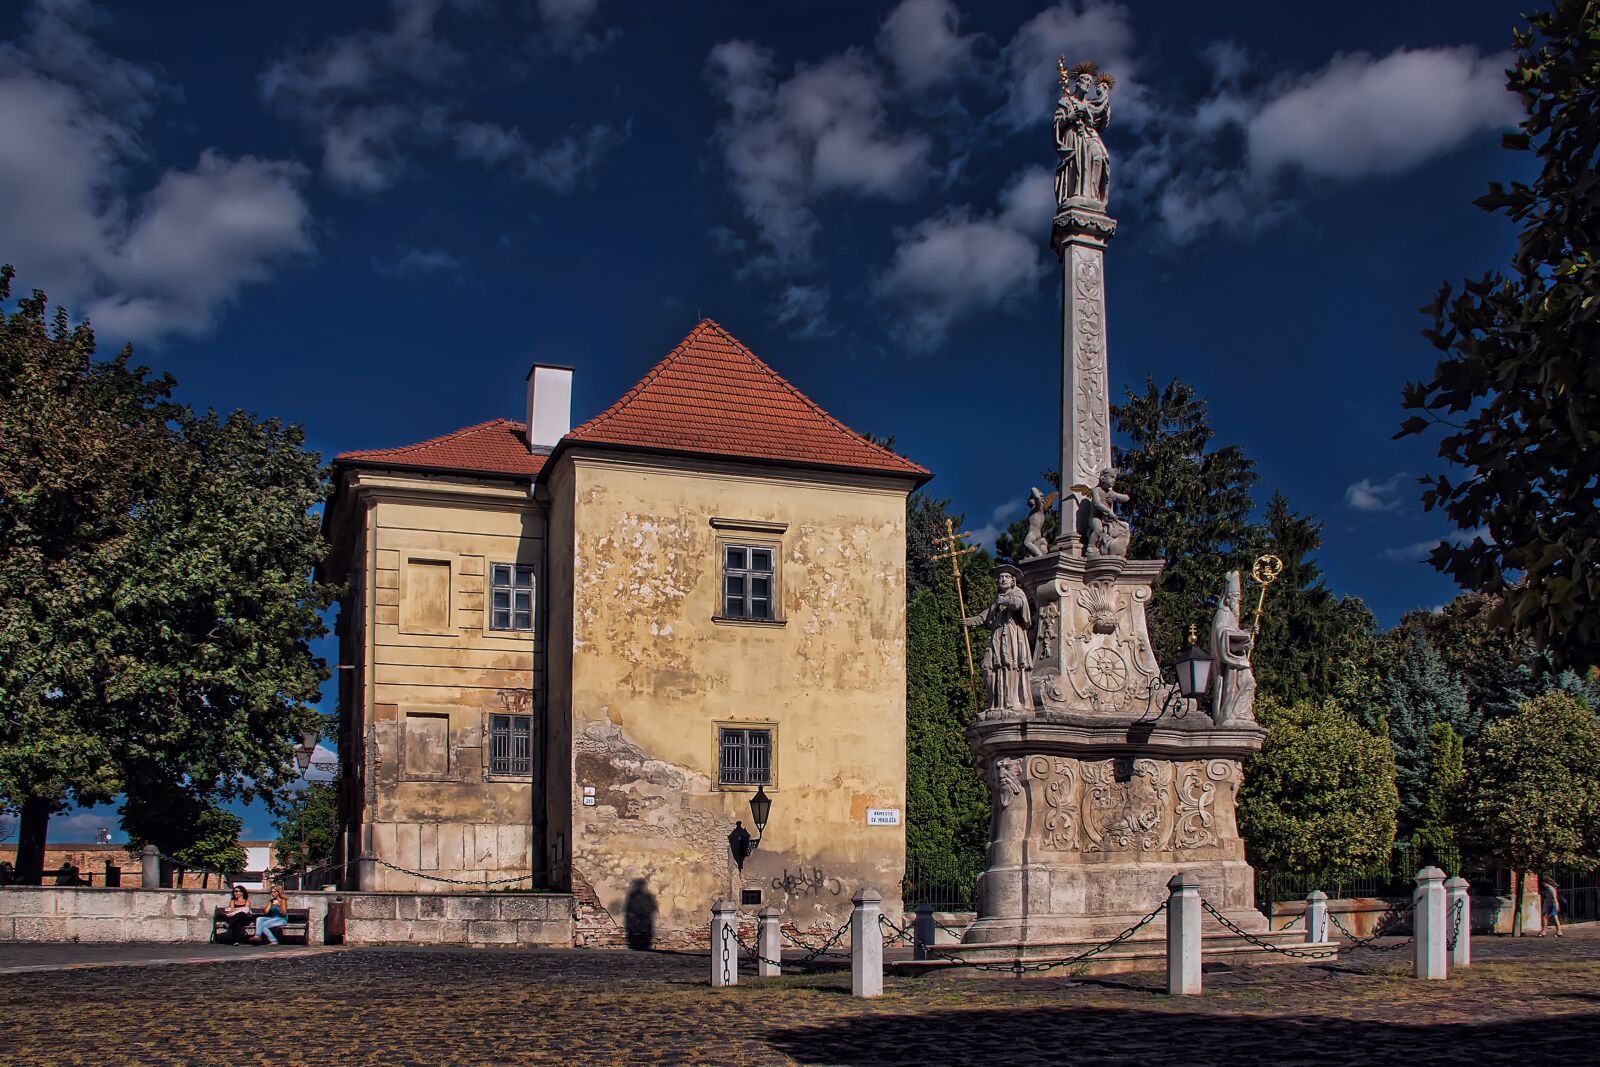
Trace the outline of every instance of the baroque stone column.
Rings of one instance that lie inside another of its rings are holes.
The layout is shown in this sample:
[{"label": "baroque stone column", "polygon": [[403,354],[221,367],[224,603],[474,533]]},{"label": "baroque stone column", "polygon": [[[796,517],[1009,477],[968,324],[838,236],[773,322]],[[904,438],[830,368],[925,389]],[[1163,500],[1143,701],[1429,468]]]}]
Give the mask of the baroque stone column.
[{"label": "baroque stone column", "polygon": [[1084,198],[1072,198],[1057,213],[1052,227],[1052,245],[1062,263],[1062,417],[1061,454],[1063,533],[1069,535],[1077,530],[1077,515],[1068,513],[1076,502],[1068,490],[1084,492],[1098,480],[1101,471],[1111,466],[1111,456],[1104,287],[1104,252],[1109,238],[1115,233],[1116,223],[1099,204]]}]

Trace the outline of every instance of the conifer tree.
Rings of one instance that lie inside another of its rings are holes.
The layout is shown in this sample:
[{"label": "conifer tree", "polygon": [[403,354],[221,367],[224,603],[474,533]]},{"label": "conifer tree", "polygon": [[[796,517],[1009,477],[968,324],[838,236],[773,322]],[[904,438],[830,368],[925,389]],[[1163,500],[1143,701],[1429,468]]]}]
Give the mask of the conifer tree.
[{"label": "conifer tree", "polygon": [[1394,747],[1399,793],[1399,820],[1402,837],[1408,837],[1427,817],[1427,799],[1429,732],[1436,723],[1446,723],[1468,740],[1475,735],[1481,721],[1471,710],[1461,681],[1450,673],[1428,639],[1418,636],[1408,641],[1399,661],[1385,683],[1383,701],[1390,739]]}]

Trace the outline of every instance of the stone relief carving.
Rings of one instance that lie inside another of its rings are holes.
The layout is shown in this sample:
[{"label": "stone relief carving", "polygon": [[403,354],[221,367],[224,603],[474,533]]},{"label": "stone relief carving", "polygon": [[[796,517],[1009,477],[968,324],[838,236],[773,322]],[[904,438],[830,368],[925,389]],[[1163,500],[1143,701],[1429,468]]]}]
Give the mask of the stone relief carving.
[{"label": "stone relief carving", "polygon": [[1056,602],[1050,602],[1040,609],[1037,636],[1037,647],[1036,660],[1044,660],[1054,656],[1059,635],[1060,617],[1060,607]]},{"label": "stone relief carving", "polygon": [[[1216,800],[1219,789],[1227,789],[1230,797],[1236,792],[1240,765],[1227,759],[1178,762],[1149,759],[1076,760],[1062,757],[1032,756],[1027,761],[1028,776],[1038,780],[1043,801],[1042,818],[1035,821],[1034,833],[1041,847],[1052,851],[1093,853],[1187,851],[1219,845],[1223,833],[1232,830],[1218,825]],[[1021,792],[1020,775],[1012,788]]]},{"label": "stone relief carving", "polygon": [[1080,591],[1076,599],[1079,606],[1089,613],[1092,632],[1099,634],[1111,634],[1116,632],[1118,625],[1119,598],[1115,585],[1109,581],[1097,581]]},{"label": "stone relief carving", "polygon": [[1023,790],[1022,779],[1022,762],[1020,758],[1009,757],[995,760],[993,765],[994,785],[1002,808],[1008,807],[1014,798],[1021,795]]},{"label": "stone relief carving", "polygon": [[1104,325],[1104,301],[1101,252],[1074,245],[1071,251],[1071,272],[1075,295],[1074,304],[1073,353],[1076,388],[1074,419],[1076,470],[1072,472],[1071,484],[1087,484],[1110,459]]}]

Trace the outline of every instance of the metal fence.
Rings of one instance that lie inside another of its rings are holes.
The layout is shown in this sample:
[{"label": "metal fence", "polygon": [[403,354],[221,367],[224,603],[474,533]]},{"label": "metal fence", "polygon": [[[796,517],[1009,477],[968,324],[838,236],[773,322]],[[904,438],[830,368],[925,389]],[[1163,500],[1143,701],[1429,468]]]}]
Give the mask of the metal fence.
[{"label": "metal fence", "polygon": [[904,906],[909,909],[921,904],[929,904],[943,911],[971,911],[976,909],[977,895],[977,880],[983,866],[981,862],[943,854],[912,854],[907,855],[905,873],[901,887]]},{"label": "metal fence", "polygon": [[1256,883],[1258,907],[1265,912],[1277,901],[1303,900],[1312,890],[1321,890],[1331,898],[1373,897],[1378,898],[1409,897],[1414,890],[1416,871],[1428,865],[1438,866],[1451,875],[1463,872],[1459,850],[1419,845],[1411,842],[1395,842],[1387,863],[1366,870],[1307,872],[1258,871]]}]

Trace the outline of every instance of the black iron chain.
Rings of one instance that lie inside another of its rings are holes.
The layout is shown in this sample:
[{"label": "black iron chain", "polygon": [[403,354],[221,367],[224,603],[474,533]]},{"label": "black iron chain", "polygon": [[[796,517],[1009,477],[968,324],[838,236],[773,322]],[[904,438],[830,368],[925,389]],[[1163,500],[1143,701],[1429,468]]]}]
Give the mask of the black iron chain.
[{"label": "black iron chain", "polygon": [[801,965],[808,963],[823,955],[833,958],[849,958],[849,952],[833,952],[829,950],[849,932],[849,924],[846,923],[833,932],[831,936],[819,946],[813,946],[785,930],[781,930],[782,936],[804,949],[808,950],[807,954],[794,964]]},{"label": "black iron chain", "polygon": [[733,977],[731,955],[730,940],[736,938],[731,922],[724,925],[721,946],[722,980],[724,985],[731,984]]},{"label": "black iron chain", "polygon": [[1465,901],[1458,898],[1452,908],[1453,916],[1452,929],[1446,947],[1447,952],[1455,950],[1462,924]]},{"label": "black iron chain", "polygon": [[1241,928],[1202,897],[1200,901],[1202,909],[1232,933],[1259,948],[1295,958],[1317,959],[1336,957],[1338,950],[1309,951],[1287,948],[1267,941]]},{"label": "black iron chain", "polygon": [[908,923],[903,927],[897,926],[885,916],[880,914],[878,919],[880,928],[886,932],[883,943],[886,948],[898,941],[904,941],[915,946],[914,923]]},{"label": "black iron chain", "polygon": [[382,866],[402,874],[430,881],[458,885],[484,887],[506,885],[532,880],[534,876],[530,874],[501,879],[484,880],[456,879],[403,868],[375,856],[372,860]]},{"label": "black iron chain", "polygon": [[1065,959],[1040,961],[1030,963],[1019,960],[1004,964],[979,962],[952,955],[931,946],[925,946],[930,957],[978,970],[1011,973],[1018,977],[1027,972],[1042,972],[1083,962],[1112,948],[1130,938],[1145,926],[1152,922],[1168,908],[1168,901],[1162,901],[1154,910],[1115,936],[1081,953]]},{"label": "black iron chain", "polygon": [[[1352,942],[1351,949],[1366,949],[1377,952],[1397,951],[1411,944],[1415,939],[1415,932],[1403,941],[1390,945],[1378,945],[1374,944],[1378,939],[1389,935],[1381,930],[1366,938],[1359,937],[1345,927],[1338,917],[1337,913],[1330,910],[1328,916],[1335,928]],[[1412,906],[1398,914],[1403,915],[1415,906],[1413,901]]]}]

